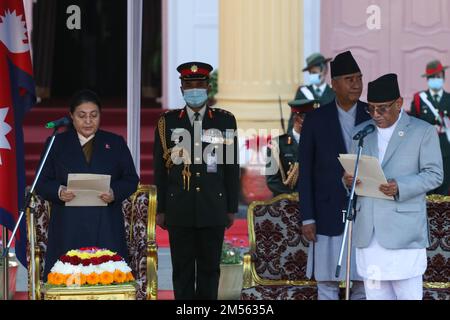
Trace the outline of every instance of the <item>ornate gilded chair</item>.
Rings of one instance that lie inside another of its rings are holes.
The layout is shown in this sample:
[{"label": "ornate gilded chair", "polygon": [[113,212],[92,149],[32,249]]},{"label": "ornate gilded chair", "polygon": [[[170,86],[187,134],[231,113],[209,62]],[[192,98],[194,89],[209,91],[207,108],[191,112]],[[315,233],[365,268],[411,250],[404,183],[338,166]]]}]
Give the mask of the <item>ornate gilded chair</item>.
[{"label": "ornate gilded chair", "polygon": [[[158,263],[157,258],[156,229],[156,187],[141,185],[135,193],[128,199],[123,202],[122,209],[124,216],[127,241],[129,252],[129,264],[137,283],[136,299],[143,300],[157,300],[157,267]],[[36,278],[35,291],[35,295],[37,300],[43,299],[43,289],[44,282],[43,275],[48,234],[47,232],[49,223],[51,208],[49,203],[38,196],[34,196],[32,202],[31,209],[34,213],[34,229],[30,227],[30,211],[27,215],[28,237],[30,241],[30,231],[34,231],[35,245]],[[30,246],[27,251],[29,268],[29,296],[31,299],[31,280],[30,255]]]},{"label": "ornate gilded chair", "polygon": [[427,205],[428,209],[428,215],[430,234],[430,240],[431,244],[427,251],[428,265],[424,278],[424,300],[450,300],[450,197],[432,195],[428,197]]},{"label": "ornate gilded chair", "polygon": [[253,202],[248,209],[248,222],[250,249],[244,256],[244,270],[243,289],[241,293],[241,300],[308,300],[317,299],[317,290],[315,281],[308,281],[306,277],[306,268],[308,243],[301,235],[301,221],[298,206],[298,194],[282,194],[267,202]]}]

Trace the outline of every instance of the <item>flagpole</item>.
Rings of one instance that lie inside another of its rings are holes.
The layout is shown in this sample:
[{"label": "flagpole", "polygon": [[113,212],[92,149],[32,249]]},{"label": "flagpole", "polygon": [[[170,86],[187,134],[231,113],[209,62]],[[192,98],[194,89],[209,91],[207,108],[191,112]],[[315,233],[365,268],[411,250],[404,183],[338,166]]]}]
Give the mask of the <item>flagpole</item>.
[{"label": "flagpole", "polygon": [[127,92],[127,143],[134,161],[136,171],[140,173],[140,130],[141,124],[141,78],[142,68],[141,64],[142,58],[142,20],[143,0],[128,0],[127,5]]},{"label": "flagpole", "polygon": [[[7,253],[3,258],[3,282],[4,286],[3,291],[3,300],[9,300],[9,256]],[[3,251],[5,251],[7,247],[8,237],[8,229],[4,226],[3,225],[2,232],[2,241]]]}]

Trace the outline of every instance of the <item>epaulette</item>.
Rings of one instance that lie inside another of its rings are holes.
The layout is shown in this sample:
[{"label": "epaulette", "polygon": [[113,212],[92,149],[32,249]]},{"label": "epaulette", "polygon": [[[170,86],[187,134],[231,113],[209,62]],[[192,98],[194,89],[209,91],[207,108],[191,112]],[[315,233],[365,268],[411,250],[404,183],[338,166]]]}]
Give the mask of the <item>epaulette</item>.
[{"label": "epaulette", "polygon": [[210,109],[214,112],[222,113],[232,117],[234,117],[234,115],[230,112],[223,109],[217,108],[212,108]]},{"label": "epaulette", "polygon": [[184,108],[180,108],[178,109],[171,109],[167,110],[164,114],[168,114],[178,112]]},{"label": "epaulette", "polygon": [[165,110],[167,111],[163,112],[161,116],[165,116],[168,115],[173,114],[180,111],[182,109],[168,109],[170,110]]},{"label": "epaulette", "polygon": [[184,112],[184,108],[181,108],[177,109],[171,109],[164,112],[161,116],[161,117],[165,117],[175,115],[182,114]]}]

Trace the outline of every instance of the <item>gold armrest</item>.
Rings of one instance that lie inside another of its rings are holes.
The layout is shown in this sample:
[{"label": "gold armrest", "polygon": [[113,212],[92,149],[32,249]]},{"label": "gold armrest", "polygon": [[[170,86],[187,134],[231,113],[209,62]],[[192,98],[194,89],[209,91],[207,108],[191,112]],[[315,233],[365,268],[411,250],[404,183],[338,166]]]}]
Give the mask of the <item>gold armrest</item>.
[{"label": "gold armrest", "polygon": [[157,300],[158,286],[158,277],[157,275],[158,261],[156,237],[156,222],[157,200],[157,191],[156,186],[151,185],[148,190],[149,194],[148,214],[147,237],[147,300]]},{"label": "gold armrest", "polygon": [[450,196],[438,195],[434,194],[432,195],[428,195],[426,198],[428,202],[439,203],[446,202],[450,202]]},{"label": "gold armrest", "polygon": [[243,263],[244,263],[243,268],[243,288],[246,289],[255,286],[255,281],[254,281],[252,272],[253,266],[252,256],[251,253],[246,253],[244,254]]},{"label": "gold armrest", "polygon": [[[36,300],[41,300],[41,282],[40,267],[41,263],[40,254],[40,248],[37,244],[36,239],[36,221],[31,222],[31,206],[34,211],[36,199],[34,194],[32,195],[30,205],[26,210],[27,237],[29,245],[29,250],[34,250],[35,262],[35,281],[34,285],[35,289],[35,296]],[[28,297],[30,301],[32,298],[32,276],[31,271],[32,273],[31,262],[31,254],[30,259],[28,267]],[[35,241],[33,249],[31,246],[31,233],[33,233],[33,237]]]},{"label": "gold armrest", "polygon": [[427,289],[450,289],[450,282],[424,282],[423,287]]}]

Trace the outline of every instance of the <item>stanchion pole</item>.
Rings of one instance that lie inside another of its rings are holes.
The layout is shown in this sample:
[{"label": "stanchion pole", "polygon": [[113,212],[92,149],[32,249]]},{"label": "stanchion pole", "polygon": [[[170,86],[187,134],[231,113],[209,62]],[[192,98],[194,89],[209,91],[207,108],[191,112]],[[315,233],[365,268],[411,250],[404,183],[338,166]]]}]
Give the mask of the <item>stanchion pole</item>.
[{"label": "stanchion pole", "polygon": [[[3,281],[4,285],[3,292],[3,300],[9,300],[9,256],[8,254],[3,256]],[[8,239],[8,230],[7,228],[3,226],[2,233],[2,246],[3,251],[5,251],[7,247]]]}]

